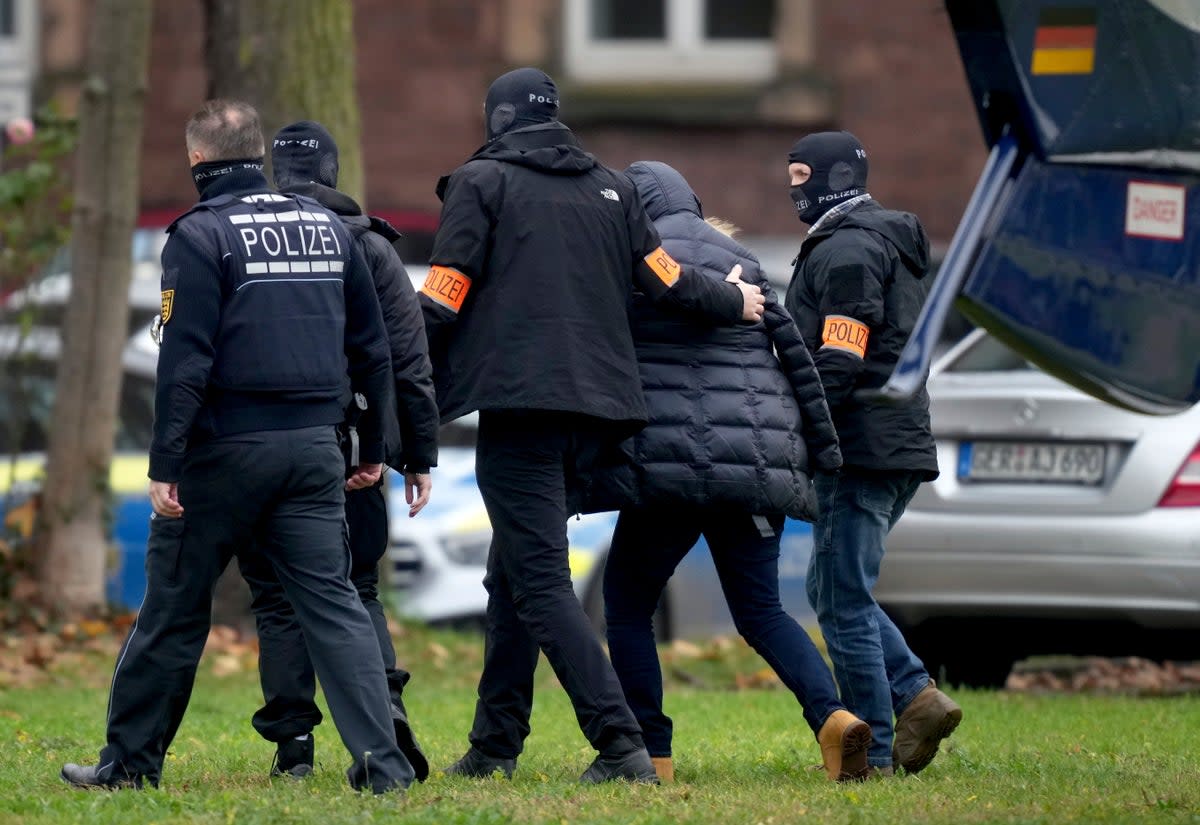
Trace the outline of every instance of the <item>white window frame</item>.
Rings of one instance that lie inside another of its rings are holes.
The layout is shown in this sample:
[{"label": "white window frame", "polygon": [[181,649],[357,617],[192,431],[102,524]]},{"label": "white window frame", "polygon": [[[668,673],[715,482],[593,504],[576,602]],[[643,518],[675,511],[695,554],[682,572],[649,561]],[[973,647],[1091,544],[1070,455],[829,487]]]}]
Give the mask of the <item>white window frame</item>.
[{"label": "white window frame", "polygon": [[565,0],[565,64],[571,79],[584,83],[627,82],[698,82],[751,83],[772,80],[777,74],[778,58],[774,39],[712,39],[704,37],[704,0],[665,0],[666,39],[634,39],[610,40],[594,38],[590,30],[593,0]]},{"label": "white window frame", "polygon": [[7,36],[0,34],[0,63],[8,66],[15,63],[28,61],[34,53],[33,46],[38,24],[35,0],[12,0],[15,25],[16,29],[13,35]]},{"label": "white window frame", "polygon": [[40,22],[36,0],[13,0],[16,31],[12,36],[0,36],[0,125],[12,117],[30,116],[30,89],[37,73],[36,64]]}]

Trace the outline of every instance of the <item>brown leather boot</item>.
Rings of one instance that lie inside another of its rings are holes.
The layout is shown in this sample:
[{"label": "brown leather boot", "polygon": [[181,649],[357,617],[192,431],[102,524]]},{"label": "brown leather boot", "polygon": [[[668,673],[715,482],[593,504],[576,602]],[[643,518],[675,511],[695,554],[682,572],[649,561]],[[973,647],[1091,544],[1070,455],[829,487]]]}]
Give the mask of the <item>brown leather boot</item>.
[{"label": "brown leather boot", "polygon": [[674,775],[672,757],[651,757],[654,768],[661,784],[670,784],[674,782]]},{"label": "brown leather boot", "polygon": [[865,779],[868,773],[868,752],[872,739],[872,733],[869,725],[846,710],[836,710],[825,722],[818,735],[824,767],[828,778],[835,781],[859,781]]},{"label": "brown leather boot", "polygon": [[909,773],[917,773],[929,764],[937,754],[941,740],[951,735],[962,719],[962,708],[936,687],[935,681],[930,680],[929,684],[913,699],[896,720],[892,762]]}]

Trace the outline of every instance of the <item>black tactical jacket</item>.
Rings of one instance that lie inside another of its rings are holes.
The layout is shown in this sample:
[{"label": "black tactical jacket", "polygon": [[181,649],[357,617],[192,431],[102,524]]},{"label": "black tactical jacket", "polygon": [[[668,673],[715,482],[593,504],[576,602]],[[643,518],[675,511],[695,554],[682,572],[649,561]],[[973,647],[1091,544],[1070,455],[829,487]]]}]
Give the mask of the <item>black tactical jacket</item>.
[{"label": "black tactical jacket", "polygon": [[803,241],[786,297],[786,304],[811,350],[824,386],[846,466],[870,470],[922,470],[929,480],[938,476],[936,451],[930,427],[929,398],[924,388],[910,400],[898,403],[877,401],[859,391],[881,388],[891,373],[910,334],[928,292],[929,242],[916,216],[882,208],[870,200],[842,215],[832,216]]}]

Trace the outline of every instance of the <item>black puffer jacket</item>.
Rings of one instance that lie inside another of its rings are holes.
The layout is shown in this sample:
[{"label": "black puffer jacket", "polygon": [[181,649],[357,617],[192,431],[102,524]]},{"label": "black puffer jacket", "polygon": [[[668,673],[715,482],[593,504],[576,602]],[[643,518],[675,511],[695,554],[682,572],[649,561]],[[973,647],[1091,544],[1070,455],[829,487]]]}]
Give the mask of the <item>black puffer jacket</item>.
[{"label": "black puffer jacket", "polygon": [[655,162],[639,162],[627,169],[666,249],[681,265],[721,281],[735,264],[743,265],[743,280],[760,285],[768,301],[763,323],[716,329],[654,306],[641,294],[635,295],[630,317],[650,423],[642,432],[622,444],[622,462],[600,468],[591,480],[591,510],[673,503],[731,507],[757,514],[783,513],[806,520],[815,519],[816,507],[809,477],[810,467],[834,471],[841,463],[837,440],[813,361],[794,323],[773,294],[753,253],[703,220],[700,204],[684,178],[670,166]]},{"label": "black puffer jacket", "polygon": [[[915,215],[883,208],[869,201],[818,225],[802,244],[785,303],[815,357],[847,466],[870,470],[916,470],[929,481],[938,476],[936,449],[931,430],[928,394],[924,388],[906,401],[875,401],[860,392],[882,387],[896,365],[929,291],[929,247],[926,235]],[[839,321],[842,329],[860,330],[861,354],[849,351],[837,339],[825,340],[831,317]]]}]

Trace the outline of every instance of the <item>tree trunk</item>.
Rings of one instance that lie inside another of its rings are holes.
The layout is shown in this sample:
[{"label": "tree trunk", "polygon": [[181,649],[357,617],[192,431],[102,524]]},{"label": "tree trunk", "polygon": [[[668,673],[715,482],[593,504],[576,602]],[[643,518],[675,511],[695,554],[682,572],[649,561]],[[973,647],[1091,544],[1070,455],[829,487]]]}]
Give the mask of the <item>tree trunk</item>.
[{"label": "tree trunk", "polygon": [[[363,203],[364,191],[360,123],[356,84],[352,4],[346,0],[258,0],[249,3],[232,0],[206,0],[210,47],[207,52],[212,96],[244,99],[259,110],[268,144],[279,127],[298,120],[315,120],[326,126],[338,144],[340,159],[339,189]],[[229,71],[229,55],[236,51],[236,71]]]},{"label": "tree trunk", "polygon": [[251,94],[247,84],[252,80],[241,71],[239,54],[240,50],[240,17],[239,6],[243,5],[242,0],[203,0],[206,18],[205,61],[208,73],[208,98],[228,98],[249,100]]},{"label": "tree trunk", "polygon": [[128,293],[132,267],[131,240],[138,208],[139,168],[152,0],[95,0],[89,37],[86,76],[82,90],[72,226],[72,286],[63,321],[61,352],[51,424],[38,546],[39,584],[44,600],[54,609],[67,613],[97,608],[104,604],[104,571],[108,536],[109,477],[122,375],[122,354],[128,326]]},{"label": "tree trunk", "polygon": [[[245,100],[259,111],[267,144],[268,177],[271,138],[281,126],[299,120],[321,121],[338,142],[340,167],[338,188],[363,204],[363,181],[359,109],[357,99],[352,4],[346,0],[204,0],[207,19],[206,55],[210,96]],[[217,583],[213,608],[213,622],[250,629],[249,593],[234,563]]]}]

